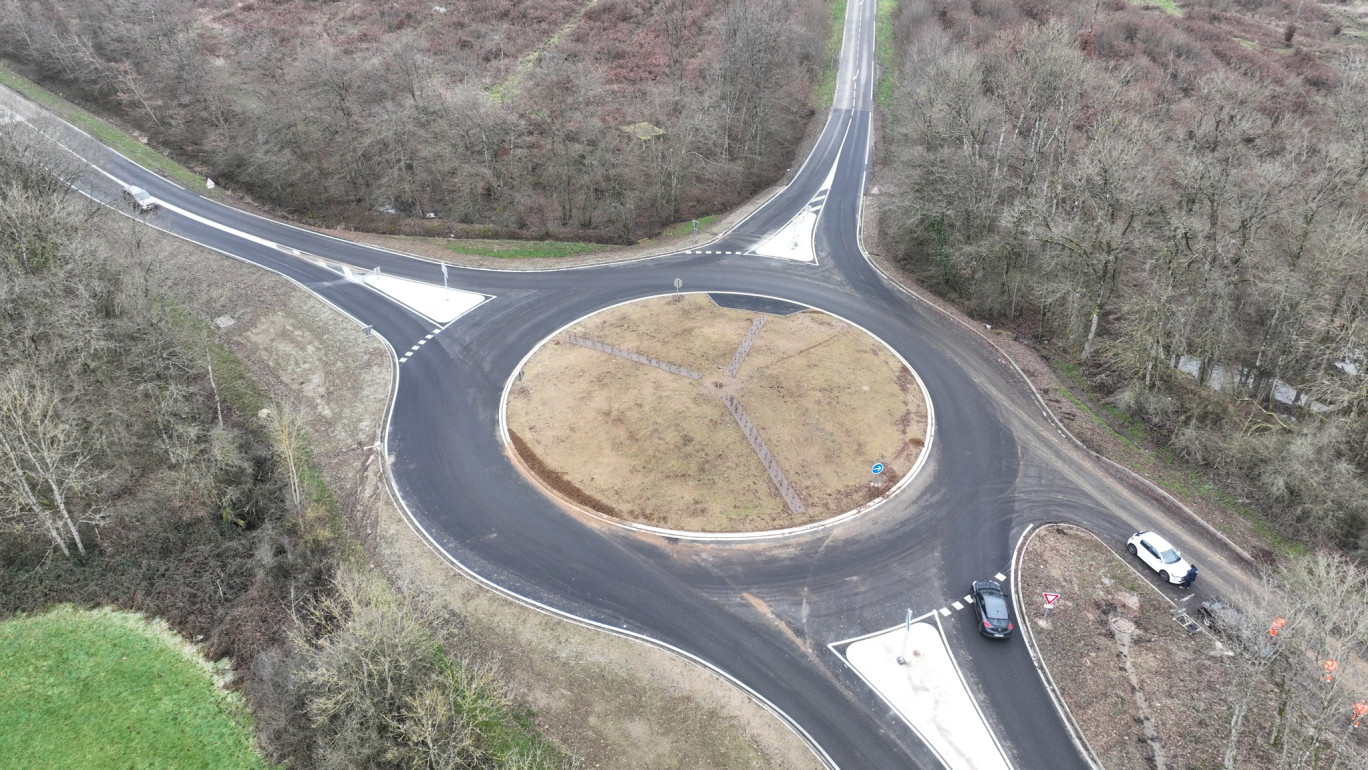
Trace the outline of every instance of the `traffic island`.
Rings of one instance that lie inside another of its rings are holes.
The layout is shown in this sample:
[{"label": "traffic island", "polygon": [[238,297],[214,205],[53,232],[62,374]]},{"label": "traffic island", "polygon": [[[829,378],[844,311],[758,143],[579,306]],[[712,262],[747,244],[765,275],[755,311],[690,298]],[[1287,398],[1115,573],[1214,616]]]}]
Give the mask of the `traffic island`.
[{"label": "traffic island", "polygon": [[[1052,525],[1033,531],[1021,550],[1016,576],[1020,602],[1016,608],[1034,655],[1047,672],[1047,682],[1066,706],[1074,726],[1098,764],[1110,770],[1223,766],[1235,705],[1244,701],[1251,723],[1262,720],[1273,707],[1272,697],[1238,698],[1248,677],[1235,650],[1202,628],[1191,633],[1175,619],[1175,605],[1137,570],[1138,560],[1109,548],[1086,530],[1074,526]],[[1237,755],[1245,758],[1241,766],[1272,766],[1274,753],[1257,731],[1247,731],[1239,737]],[[1045,623],[1044,596],[1057,593]]]},{"label": "traffic island", "polygon": [[774,301],[736,302],[738,295],[723,295],[723,308],[707,294],[684,294],[639,301],[604,310],[555,335],[533,353],[509,385],[506,407],[508,438],[519,461],[544,487],[576,506],[632,523],[684,532],[731,533],[785,529],[811,524],[863,507],[891,491],[919,462],[927,442],[928,408],[921,382],[901,358],[865,331],[823,312]]}]

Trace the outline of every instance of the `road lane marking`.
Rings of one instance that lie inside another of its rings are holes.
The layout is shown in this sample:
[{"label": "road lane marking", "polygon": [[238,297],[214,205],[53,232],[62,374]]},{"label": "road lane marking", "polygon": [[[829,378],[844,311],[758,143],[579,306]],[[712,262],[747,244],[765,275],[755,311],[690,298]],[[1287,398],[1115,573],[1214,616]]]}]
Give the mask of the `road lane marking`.
[{"label": "road lane marking", "polygon": [[1009,770],[1011,766],[1001,745],[972,696],[946,641],[938,619],[933,611],[930,622],[913,622],[910,626],[900,625],[854,639],[828,644],[828,648],[844,662],[923,740],[944,766],[956,770]]}]

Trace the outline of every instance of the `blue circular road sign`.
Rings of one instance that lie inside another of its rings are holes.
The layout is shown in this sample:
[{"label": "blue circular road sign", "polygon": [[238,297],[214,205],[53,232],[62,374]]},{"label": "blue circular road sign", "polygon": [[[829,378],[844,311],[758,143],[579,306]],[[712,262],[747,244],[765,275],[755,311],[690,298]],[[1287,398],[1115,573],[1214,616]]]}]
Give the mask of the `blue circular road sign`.
[{"label": "blue circular road sign", "polygon": [[880,474],[884,469],[884,463],[875,463],[872,467],[872,473],[876,475]]}]

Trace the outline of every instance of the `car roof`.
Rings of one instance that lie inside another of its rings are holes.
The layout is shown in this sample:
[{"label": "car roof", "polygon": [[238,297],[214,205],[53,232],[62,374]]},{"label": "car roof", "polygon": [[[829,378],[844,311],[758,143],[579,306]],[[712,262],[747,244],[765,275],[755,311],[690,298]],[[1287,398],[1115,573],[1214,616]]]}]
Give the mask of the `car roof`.
[{"label": "car roof", "polygon": [[1142,539],[1152,545],[1158,550],[1162,551],[1168,549],[1173,548],[1172,544],[1162,536],[1152,531],[1145,531],[1138,534]]}]

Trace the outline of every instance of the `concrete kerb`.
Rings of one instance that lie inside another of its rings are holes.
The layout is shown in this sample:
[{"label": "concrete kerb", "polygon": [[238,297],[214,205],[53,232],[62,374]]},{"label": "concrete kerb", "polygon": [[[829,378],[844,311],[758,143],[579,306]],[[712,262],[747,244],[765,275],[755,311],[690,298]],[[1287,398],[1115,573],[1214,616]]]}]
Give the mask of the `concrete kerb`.
[{"label": "concrete kerb", "polygon": [[[549,491],[559,501],[586,515],[616,527],[662,537],[695,542],[748,542],[795,537],[833,527],[879,507],[905,488],[927,463],[936,432],[934,408],[927,388],[915,369],[891,346],[865,328],[836,314],[792,300],[782,299],[787,302],[828,314],[861,331],[884,346],[911,372],[921,391],[927,411],[926,439],[916,462],[887,492],[857,508],[820,521],[789,528],[748,532],[713,533],[664,528],[617,519],[573,503]],[[507,401],[517,375],[536,352],[562,332],[589,317],[621,306],[648,299],[677,296],[675,291],[652,296],[631,299],[608,306],[568,323],[554,331],[535,346],[522,358],[505,383],[499,406],[499,435],[510,456],[522,464],[516,452],[512,450],[507,420]],[[778,300],[783,298],[741,292],[725,292],[733,294]],[[706,294],[710,292],[683,292],[687,294]],[[523,471],[536,478],[528,468]]]},{"label": "concrete kerb", "polygon": [[1048,524],[1032,531],[1029,525],[1023,532],[1013,553],[1011,569],[1013,601],[1017,607],[1028,652],[1057,711],[1067,724],[1071,738],[1079,752],[1094,770],[1104,770],[1101,762],[1065,701],[1038,650],[1030,622],[1031,615],[1021,593],[1019,574],[1020,558],[1030,540],[1047,526],[1056,526]]}]

